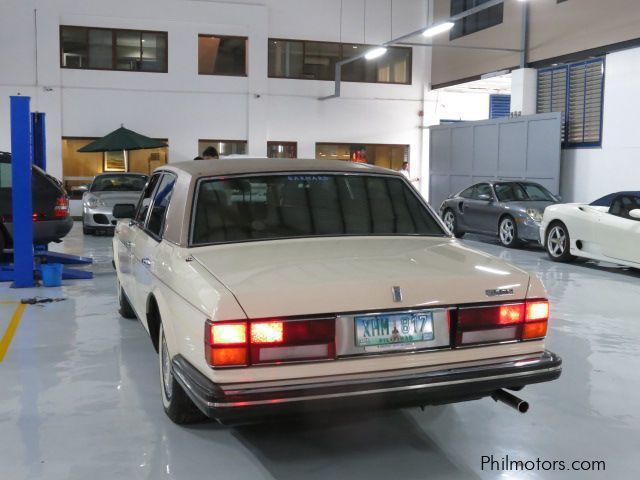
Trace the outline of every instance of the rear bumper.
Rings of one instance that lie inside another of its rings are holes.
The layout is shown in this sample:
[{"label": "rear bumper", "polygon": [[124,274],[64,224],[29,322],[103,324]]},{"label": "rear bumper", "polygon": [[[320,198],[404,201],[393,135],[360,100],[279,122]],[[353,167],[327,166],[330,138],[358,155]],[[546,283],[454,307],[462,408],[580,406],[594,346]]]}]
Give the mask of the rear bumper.
[{"label": "rear bumper", "polygon": [[404,371],[393,377],[381,379],[318,381],[286,386],[267,386],[226,389],[212,382],[179,355],[174,358],[172,364],[174,376],[199,408],[207,415],[224,423],[236,423],[256,421],[281,415],[303,415],[318,411],[337,410],[343,412],[357,407],[360,412],[364,410],[452,403],[483,398],[502,388],[513,388],[557,379],[561,373],[561,358],[545,350],[541,355],[502,359],[481,365],[464,365],[425,372],[415,373]]},{"label": "rear bumper", "polygon": [[[36,221],[32,223],[33,227],[33,242],[37,245],[44,245],[61,239],[67,235],[73,226],[73,218],[69,216],[64,218],[52,220],[46,220]],[[10,238],[10,245],[12,245],[13,240],[13,226],[11,221],[4,224],[4,225]]]}]

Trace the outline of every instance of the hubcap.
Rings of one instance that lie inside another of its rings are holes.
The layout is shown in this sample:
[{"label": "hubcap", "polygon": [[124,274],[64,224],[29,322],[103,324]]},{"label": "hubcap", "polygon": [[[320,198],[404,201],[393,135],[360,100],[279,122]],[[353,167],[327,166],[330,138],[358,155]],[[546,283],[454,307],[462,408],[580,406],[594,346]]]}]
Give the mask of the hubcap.
[{"label": "hubcap", "polygon": [[559,226],[554,226],[550,232],[548,238],[548,249],[549,253],[555,257],[561,256],[565,251],[566,247],[567,237],[565,232],[563,228]]},{"label": "hubcap", "polygon": [[454,215],[451,211],[447,211],[445,214],[444,218],[444,222],[448,229],[452,232],[453,232],[455,224],[455,219]]},{"label": "hubcap", "polygon": [[506,219],[501,222],[500,228],[500,237],[501,241],[505,244],[511,244],[515,236],[515,227],[511,219]]},{"label": "hubcap", "polygon": [[170,400],[172,395],[172,385],[173,377],[171,371],[170,364],[170,360],[167,347],[166,342],[164,335],[162,337],[162,346],[161,350],[162,362],[162,374],[163,386],[165,394],[168,400]]}]

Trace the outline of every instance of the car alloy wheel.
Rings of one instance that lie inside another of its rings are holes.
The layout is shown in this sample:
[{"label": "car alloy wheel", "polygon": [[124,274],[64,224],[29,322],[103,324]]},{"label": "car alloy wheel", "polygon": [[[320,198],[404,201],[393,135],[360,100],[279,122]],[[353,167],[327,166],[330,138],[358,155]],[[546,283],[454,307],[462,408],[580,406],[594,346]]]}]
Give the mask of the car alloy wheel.
[{"label": "car alloy wheel", "polygon": [[516,227],[514,221],[509,217],[502,219],[500,224],[499,233],[500,239],[503,245],[507,246],[511,246],[514,242],[516,237]]},{"label": "car alloy wheel", "polygon": [[565,230],[559,225],[555,225],[550,231],[548,235],[547,246],[548,251],[550,255],[556,258],[562,257],[566,250],[567,246],[567,236]]},{"label": "car alloy wheel", "polygon": [[455,217],[454,213],[450,210],[447,210],[444,215],[443,221],[450,232],[454,233],[455,231]]},{"label": "car alloy wheel", "polygon": [[173,389],[173,375],[171,370],[170,357],[169,355],[165,337],[163,331],[162,333],[161,358],[160,362],[161,364],[161,372],[163,387],[164,396],[166,397],[166,400],[170,401],[172,397]]}]

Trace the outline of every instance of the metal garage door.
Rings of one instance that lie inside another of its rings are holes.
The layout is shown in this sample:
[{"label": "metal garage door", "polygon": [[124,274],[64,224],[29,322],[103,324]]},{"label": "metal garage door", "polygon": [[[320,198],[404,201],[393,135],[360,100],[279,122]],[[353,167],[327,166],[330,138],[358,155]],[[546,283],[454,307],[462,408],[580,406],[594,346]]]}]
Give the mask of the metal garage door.
[{"label": "metal garage door", "polygon": [[438,208],[443,200],[473,183],[491,179],[527,179],[542,184],[555,194],[559,193],[560,169],[561,122],[559,112],[535,115],[474,122],[467,122],[429,127],[430,135],[429,149],[430,153],[429,201],[433,207]]}]

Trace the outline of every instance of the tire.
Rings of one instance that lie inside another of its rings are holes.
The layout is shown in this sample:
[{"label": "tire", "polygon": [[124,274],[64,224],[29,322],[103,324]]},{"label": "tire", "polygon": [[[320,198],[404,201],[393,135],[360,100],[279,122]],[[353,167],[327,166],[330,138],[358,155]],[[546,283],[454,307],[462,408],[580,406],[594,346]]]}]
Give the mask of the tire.
[{"label": "tire", "polygon": [[444,212],[443,216],[443,220],[448,229],[453,233],[456,238],[461,238],[466,234],[458,229],[457,219],[454,212],[451,208],[447,208]]},{"label": "tire", "polygon": [[569,232],[565,224],[558,221],[550,224],[547,230],[545,238],[545,248],[550,259],[557,262],[570,262],[577,258],[570,253],[570,247],[571,243]]},{"label": "tire", "polygon": [[194,423],[202,421],[207,418],[194,404],[174,377],[171,370],[171,360],[167,346],[162,323],[160,323],[158,344],[159,348],[159,362],[161,395],[164,410],[167,416],[175,423],[181,425]]},{"label": "tire", "polygon": [[511,248],[515,248],[519,247],[523,243],[518,239],[517,229],[517,225],[513,217],[507,215],[501,218],[499,224],[498,231],[498,235],[500,242],[504,247]]},{"label": "tire", "polygon": [[127,319],[133,319],[137,318],[137,317],[119,281],[117,282],[118,294],[119,308],[119,312],[121,316]]}]

